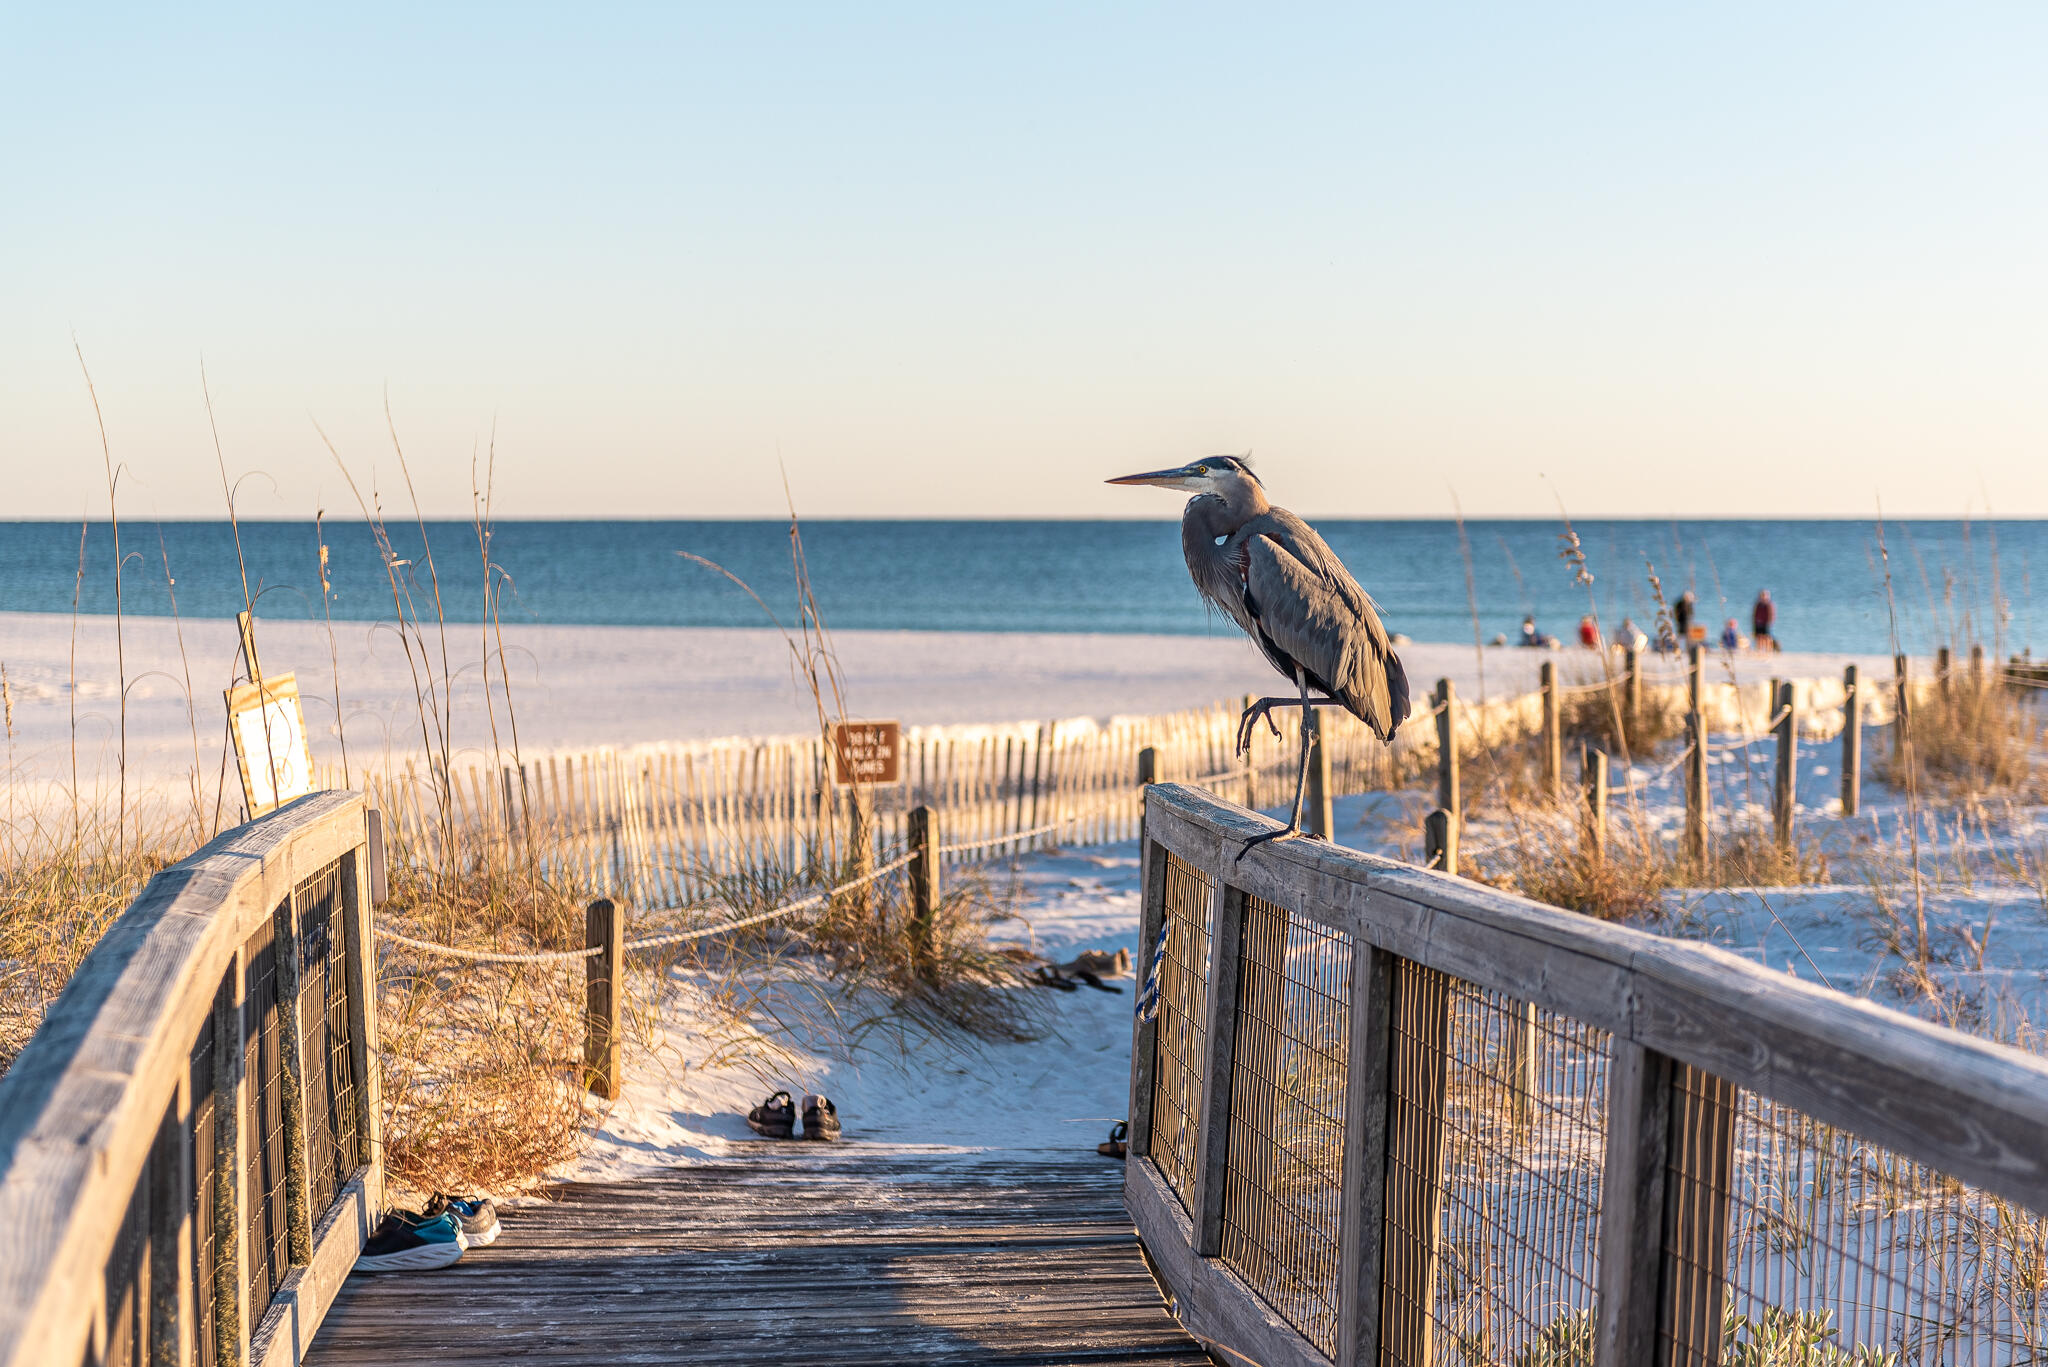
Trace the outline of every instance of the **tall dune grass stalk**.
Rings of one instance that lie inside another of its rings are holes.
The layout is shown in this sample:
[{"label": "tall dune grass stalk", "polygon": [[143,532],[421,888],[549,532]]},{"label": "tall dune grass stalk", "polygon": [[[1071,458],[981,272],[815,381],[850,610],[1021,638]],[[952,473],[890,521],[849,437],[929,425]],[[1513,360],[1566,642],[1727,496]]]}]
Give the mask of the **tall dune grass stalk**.
[{"label": "tall dune grass stalk", "polygon": [[120,544],[120,526],[116,499],[118,471],[111,459],[110,445],[95,388],[80,345],[74,337],[74,346],[95,415],[102,448],[114,558],[115,622],[119,731],[117,765],[119,786],[116,817],[117,851],[125,830],[127,798],[126,771],[126,729],[128,696],[123,627],[123,592],[124,562]]},{"label": "tall dune grass stalk", "polygon": [[324,509],[316,509],[316,541],[318,545],[318,577],[321,590],[324,621],[330,649],[336,734],[339,746],[345,787],[352,787],[348,754],[338,655],[331,614],[331,583],[329,575],[329,549],[324,536]]},{"label": "tall dune grass stalk", "polygon": [[171,609],[180,657],[184,691],[192,744],[193,766],[190,781],[195,827],[203,820],[203,794],[200,775],[202,771],[195,707],[188,656],[182,632],[182,619],[179,612],[175,590],[175,579],[171,572],[161,526],[158,522],[157,527],[160,553],[169,603]]}]

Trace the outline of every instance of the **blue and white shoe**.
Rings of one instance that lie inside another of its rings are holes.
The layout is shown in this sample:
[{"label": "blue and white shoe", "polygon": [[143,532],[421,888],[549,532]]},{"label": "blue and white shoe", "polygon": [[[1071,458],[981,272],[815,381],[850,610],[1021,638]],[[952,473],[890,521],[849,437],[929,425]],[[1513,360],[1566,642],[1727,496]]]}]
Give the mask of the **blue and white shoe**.
[{"label": "blue and white shoe", "polygon": [[489,1246],[499,1237],[501,1226],[493,1202],[484,1197],[454,1198],[437,1193],[427,1205],[428,1215],[452,1214],[458,1222],[467,1247]]},{"label": "blue and white shoe", "polygon": [[371,1272],[429,1270],[450,1266],[461,1259],[467,1246],[460,1224],[451,1212],[429,1217],[412,1216],[403,1212],[395,1212],[384,1217],[356,1261],[357,1270]]}]

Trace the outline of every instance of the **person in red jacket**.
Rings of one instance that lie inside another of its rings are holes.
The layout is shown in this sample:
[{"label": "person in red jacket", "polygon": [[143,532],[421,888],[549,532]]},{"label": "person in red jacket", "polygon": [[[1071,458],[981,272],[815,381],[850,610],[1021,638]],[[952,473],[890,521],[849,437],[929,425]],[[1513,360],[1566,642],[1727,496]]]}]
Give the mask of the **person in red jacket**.
[{"label": "person in red jacket", "polygon": [[1773,633],[1775,621],[1775,605],[1767,588],[1759,592],[1752,609],[1752,619],[1754,646],[1757,650],[1777,651],[1780,647]]}]

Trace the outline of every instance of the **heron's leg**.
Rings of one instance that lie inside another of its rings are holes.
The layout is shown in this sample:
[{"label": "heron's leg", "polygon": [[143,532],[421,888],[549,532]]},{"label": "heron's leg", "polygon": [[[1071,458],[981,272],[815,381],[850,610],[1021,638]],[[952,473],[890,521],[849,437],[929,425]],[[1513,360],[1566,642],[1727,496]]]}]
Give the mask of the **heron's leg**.
[{"label": "heron's leg", "polygon": [[1310,702],[1305,674],[1297,669],[1297,680],[1301,693],[1300,703],[1302,714],[1299,736],[1299,763],[1295,796],[1288,831],[1299,831],[1306,779],[1309,767],[1312,736],[1308,725]]},{"label": "heron's leg", "polygon": [[1293,700],[1271,700],[1282,705],[1300,705],[1303,709],[1304,724],[1301,731],[1300,758],[1296,788],[1290,821],[1283,829],[1251,837],[1239,851],[1235,859],[1239,862],[1252,847],[1269,841],[1293,838],[1300,834],[1300,820],[1309,760],[1311,738],[1306,725],[1307,709],[1316,704],[1309,699],[1305,677],[1298,670],[1297,680],[1302,692],[1298,704]]}]

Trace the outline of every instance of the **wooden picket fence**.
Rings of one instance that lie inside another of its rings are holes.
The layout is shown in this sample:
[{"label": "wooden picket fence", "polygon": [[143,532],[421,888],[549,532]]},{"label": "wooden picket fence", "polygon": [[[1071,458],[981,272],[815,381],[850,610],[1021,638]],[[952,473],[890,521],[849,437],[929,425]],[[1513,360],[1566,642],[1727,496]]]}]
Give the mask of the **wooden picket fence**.
[{"label": "wooden picket fence", "polygon": [[[904,728],[900,781],[855,792],[832,782],[827,748],[818,737],[734,738],[551,755],[518,763],[456,762],[444,775],[416,762],[358,780],[388,820],[396,858],[436,859],[452,841],[458,853],[496,848],[530,855],[582,884],[645,906],[684,906],[714,898],[734,877],[789,876],[844,867],[858,799],[870,815],[860,823],[883,860],[905,846],[907,813],[921,804],[934,810],[941,845],[975,845],[943,855],[946,863],[973,862],[1052,845],[1096,845],[1136,839],[1141,815],[1139,752],[1155,751],[1157,780],[1193,783],[1255,808],[1292,798],[1300,720],[1296,713],[1276,713],[1280,736],[1261,725],[1248,760],[1233,754],[1241,701],[1153,716]],[[1351,716],[1324,708],[1321,720],[1334,794],[1390,789],[1435,762],[1436,723],[1425,705],[1386,747]],[[1540,695],[1532,694],[1459,710],[1460,743],[1480,747],[1526,737],[1541,725]]]}]

